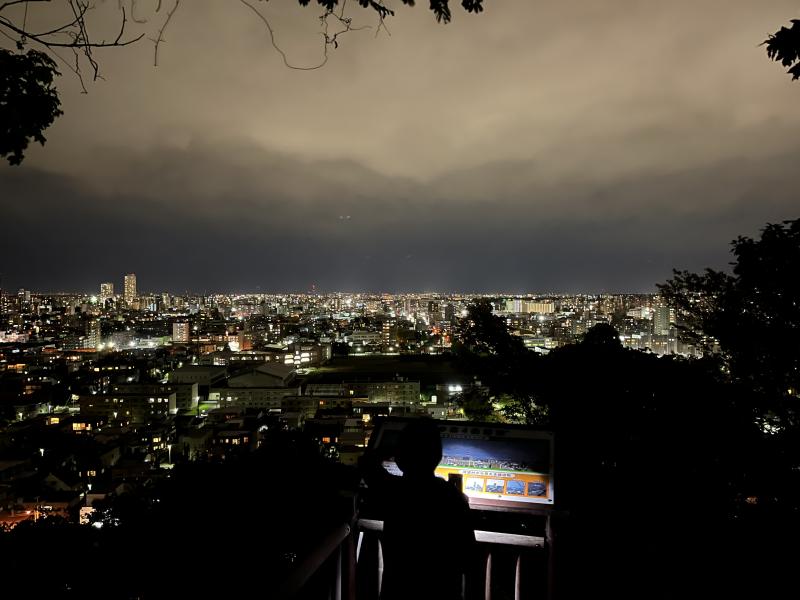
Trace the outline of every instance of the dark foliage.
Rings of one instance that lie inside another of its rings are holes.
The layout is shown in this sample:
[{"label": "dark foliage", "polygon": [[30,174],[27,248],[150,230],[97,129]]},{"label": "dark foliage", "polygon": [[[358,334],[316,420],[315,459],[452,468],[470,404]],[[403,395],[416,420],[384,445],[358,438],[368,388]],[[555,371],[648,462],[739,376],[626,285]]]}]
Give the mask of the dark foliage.
[{"label": "dark foliage", "polygon": [[339,495],[339,491],[358,487],[351,470],[322,458],[315,441],[295,432],[274,431],[258,451],[223,463],[196,462],[176,466],[169,479],[97,503],[95,517],[102,527],[79,526],[59,519],[25,521],[7,533],[0,532],[0,559],[5,573],[15,573],[3,582],[3,597],[128,599],[232,597],[273,597],[289,569],[311,549],[328,530],[350,519],[353,500]]},{"label": "dark foliage", "polygon": [[800,262],[800,219],[766,226],[758,240],[742,236],[732,242],[734,259],[732,275],[708,269],[703,275],[676,270],[673,278],[659,287],[661,294],[678,309],[683,324],[681,330],[687,338],[708,349],[712,340],[717,342],[732,380],[752,391],[756,409],[764,419],[773,413],[782,420],[784,425],[797,426],[797,396],[800,385],[800,349],[796,341],[800,332],[800,281],[797,275]]},{"label": "dark foliage", "polygon": [[800,78],[800,20],[793,18],[791,28],[783,27],[775,33],[770,35],[768,39],[762,43],[767,46],[767,53],[770,59],[781,63],[784,67],[788,67],[787,73],[792,75],[792,80],[796,80]]},{"label": "dark foliage", "polygon": [[44,144],[46,140],[43,133],[62,113],[57,92],[53,84],[54,76],[59,74],[54,61],[44,53],[34,50],[29,50],[23,54],[0,49],[0,156],[5,157],[11,165],[20,165],[24,158],[24,152],[31,140]]},{"label": "dark foliage", "polygon": [[463,411],[466,418],[472,421],[487,422],[496,420],[497,416],[490,398],[488,394],[483,390],[479,388],[471,388],[457,395],[455,400]]},{"label": "dark foliage", "polygon": [[458,333],[458,339],[461,345],[476,355],[486,357],[502,357],[505,361],[511,356],[517,356],[526,352],[521,339],[510,334],[503,319],[493,314],[493,307],[490,301],[481,298],[469,306],[467,315],[462,321]]},{"label": "dark foliage", "polygon": [[623,348],[619,338],[619,333],[612,325],[601,323],[594,326],[588,331],[584,335],[582,342],[583,345],[593,347],[603,347],[612,350],[618,350]]},{"label": "dark foliage", "polygon": [[[487,386],[493,395],[506,397],[503,413],[530,424],[541,424],[544,418],[541,407],[535,401],[532,385],[535,381],[529,376],[536,368],[537,355],[527,350],[520,338],[509,333],[505,321],[493,314],[492,303],[482,298],[469,306],[467,316],[459,323],[454,351],[462,370],[477,378],[483,386]],[[463,409],[477,419],[493,411],[490,397],[476,392],[470,392],[460,398]]]},{"label": "dark foliage", "polygon": [[[449,0],[430,0],[430,9],[434,14],[437,21],[447,23],[451,21],[452,15],[449,4]],[[364,8],[369,8],[375,10],[381,18],[394,15],[393,11],[383,4],[383,2],[372,0],[358,0],[358,4]],[[483,11],[483,6],[484,0],[462,0],[461,5],[464,10],[469,13],[479,13]],[[331,11],[340,4],[339,0],[317,0],[317,3],[329,11]],[[402,0],[403,4],[410,6],[415,6],[415,0]],[[306,7],[310,4],[310,0],[298,0],[299,4]]]},{"label": "dark foliage", "polygon": [[[778,567],[797,554],[743,549],[734,542],[745,537],[776,549],[798,525],[797,510],[800,505],[800,478],[794,468],[797,442],[788,437],[762,435],[751,410],[753,391],[745,382],[732,382],[720,368],[720,357],[714,354],[700,360],[657,356],[623,348],[613,327],[603,324],[593,327],[579,343],[557,349],[544,356],[534,356],[507,339],[503,321],[490,313],[490,305],[473,306],[463,327],[462,363],[477,369],[495,394],[507,390],[526,390],[515,396],[516,402],[529,404],[536,417],[530,421],[553,431],[556,437],[555,473],[557,504],[569,515],[561,526],[560,597],[636,598],[647,597],[682,598],[721,595],[740,598],[757,594],[779,598],[791,572]],[[742,241],[742,256],[749,255],[753,245]],[[756,575],[768,569],[773,573],[768,582]],[[731,568],[742,574],[733,582],[728,575]],[[703,305],[710,316],[715,307]]]}]

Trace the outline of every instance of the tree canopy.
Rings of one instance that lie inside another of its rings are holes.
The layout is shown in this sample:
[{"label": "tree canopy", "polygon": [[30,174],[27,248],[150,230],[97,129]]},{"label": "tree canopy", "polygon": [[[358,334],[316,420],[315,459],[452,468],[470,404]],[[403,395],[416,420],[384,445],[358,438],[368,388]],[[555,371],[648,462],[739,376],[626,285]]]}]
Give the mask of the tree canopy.
[{"label": "tree canopy", "polygon": [[[699,549],[710,543],[724,548],[723,535],[736,536],[729,524],[750,507],[745,498],[778,498],[788,506],[794,506],[792,471],[767,448],[740,394],[745,392],[718,376],[716,360],[662,356],[624,348],[615,328],[603,322],[588,330],[580,342],[557,348],[542,356],[526,349],[507,329],[504,319],[492,314],[490,302],[479,301],[471,306],[460,328],[458,353],[467,372],[478,377],[488,393],[473,388],[462,395],[462,406],[469,417],[485,419],[492,396],[501,408],[492,418],[525,423],[554,432],[556,443],[555,463],[557,503],[570,513],[562,559],[570,572],[565,597],[581,597],[613,585],[615,598],[639,597],[665,574],[658,571],[680,559],[683,566],[680,576],[668,575],[679,590],[691,579],[690,566],[704,564],[702,578],[714,579],[707,574],[713,565],[671,535],[677,528],[696,532],[692,541]],[[605,541],[603,556],[581,549],[592,547],[600,537]],[[733,558],[719,550],[720,568]],[[592,590],[586,589],[577,574],[592,581]],[[624,582],[618,576],[620,564],[627,564]],[[748,562],[752,557],[738,554],[736,560]],[[691,502],[680,501],[690,491]]]},{"label": "tree canopy", "polygon": [[797,275],[800,262],[800,219],[765,226],[759,239],[740,237],[732,242],[733,264],[732,274],[710,269],[701,274],[675,270],[672,279],[659,286],[661,294],[679,311],[680,329],[684,337],[709,352],[718,344],[725,368],[733,382],[743,384],[756,395],[759,413],[765,418],[777,416],[787,425],[797,426],[796,404],[800,385],[800,347],[796,344],[800,330],[800,281]]},{"label": "tree canopy", "polygon": [[46,139],[43,133],[61,113],[59,98],[53,83],[54,76],[58,74],[55,62],[47,55],[36,50],[29,50],[25,53],[16,53],[0,48],[0,157],[6,158],[11,165],[19,165],[24,157],[24,151],[32,140],[44,145]]}]

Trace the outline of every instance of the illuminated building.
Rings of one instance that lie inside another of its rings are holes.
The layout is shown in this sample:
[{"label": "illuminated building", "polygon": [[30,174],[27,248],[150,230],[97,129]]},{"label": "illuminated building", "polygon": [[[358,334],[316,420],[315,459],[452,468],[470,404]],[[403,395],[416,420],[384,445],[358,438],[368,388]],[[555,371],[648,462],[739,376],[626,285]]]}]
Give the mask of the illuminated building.
[{"label": "illuminated building", "polygon": [[510,298],[505,300],[504,308],[505,312],[517,314],[528,313],[547,314],[551,314],[555,312],[555,306],[554,302],[524,300],[520,298]]},{"label": "illuminated building", "polygon": [[283,360],[285,365],[293,365],[297,367],[318,366],[331,358],[332,353],[330,344],[319,344],[293,343],[288,346],[288,353],[283,355]]},{"label": "illuminated building", "polygon": [[172,341],[184,343],[189,342],[190,338],[190,323],[183,321],[173,323],[172,328]]},{"label": "illuminated building", "polygon": [[253,333],[250,331],[239,331],[237,335],[238,347],[240,351],[251,351],[253,348]]},{"label": "illuminated building", "polygon": [[505,311],[512,313],[519,313],[523,312],[523,301],[518,298],[513,298],[505,300]]},{"label": "illuminated building", "polygon": [[394,324],[392,321],[387,320],[382,323],[381,339],[384,344],[388,344],[393,341],[393,337],[392,331]]},{"label": "illuminated building", "polygon": [[137,283],[135,274],[126,274],[124,277],[124,299],[125,303],[129,305],[133,304],[136,299],[137,295]]},{"label": "illuminated building", "polygon": [[673,308],[658,302],[653,310],[652,327],[652,334],[650,348],[655,354],[670,354],[677,353],[678,348],[677,331],[675,327],[675,313]]},{"label": "illuminated building", "polygon": [[336,398],[348,397],[355,398],[366,398],[371,403],[387,403],[391,405],[405,406],[420,403],[420,381],[410,381],[400,378],[395,380],[385,381],[355,381],[338,383],[330,382],[310,383],[306,385],[304,393],[307,396],[324,396]]},{"label": "illuminated building", "polygon": [[245,409],[265,410],[280,409],[285,398],[290,397],[298,397],[299,388],[292,388],[284,386],[262,387],[249,387],[228,387],[210,388],[208,396],[209,403],[216,403],[218,407],[237,407]]},{"label": "illuminated building", "polygon": [[233,448],[238,447],[244,449],[251,449],[255,447],[257,439],[255,433],[249,430],[229,430],[228,429],[217,432],[212,440],[212,444],[218,452],[214,452],[215,455],[222,449],[217,447],[227,447],[229,451]]},{"label": "illuminated building", "polygon": [[100,284],[100,290],[99,299],[102,306],[105,306],[106,302],[114,297],[114,287],[113,283],[107,282]]},{"label": "illuminated building", "polygon": [[668,335],[670,332],[670,328],[675,321],[674,314],[674,309],[664,305],[659,305],[655,307],[653,315],[653,333],[656,335]]},{"label": "illuminated building", "polygon": [[354,345],[377,344],[381,342],[382,336],[381,332],[365,330],[355,330],[346,337],[347,341],[352,343]]},{"label": "illuminated building", "polygon": [[551,314],[555,312],[555,307],[554,303],[550,302],[525,302],[525,312],[530,313],[547,314]]},{"label": "illuminated building", "polygon": [[165,417],[176,412],[176,393],[166,393],[159,394],[126,394],[84,395],[79,398],[80,413],[81,417],[100,419],[109,422],[113,421],[131,423],[145,423]]},{"label": "illuminated building", "polygon": [[101,340],[101,332],[100,323],[98,319],[93,319],[88,322],[86,330],[86,337],[84,347],[88,349],[97,348],[100,346]]},{"label": "illuminated building", "polygon": [[175,396],[175,407],[180,410],[191,409],[196,409],[199,398],[199,388],[197,383],[137,384],[139,383],[125,383],[121,384],[112,384],[111,389],[111,393],[115,395],[118,394],[125,396],[137,395],[141,396],[154,397],[159,396],[163,398],[167,398],[174,394]]}]

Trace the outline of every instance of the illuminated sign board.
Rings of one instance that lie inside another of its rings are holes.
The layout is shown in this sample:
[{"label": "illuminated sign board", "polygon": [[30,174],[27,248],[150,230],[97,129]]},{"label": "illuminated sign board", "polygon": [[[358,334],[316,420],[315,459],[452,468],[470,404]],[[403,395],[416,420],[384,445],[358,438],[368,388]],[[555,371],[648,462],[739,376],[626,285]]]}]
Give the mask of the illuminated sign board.
[{"label": "illuminated sign board", "polygon": [[441,425],[443,457],[435,473],[446,480],[460,475],[462,491],[470,498],[471,505],[494,504],[500,500],[499,507],[509,503],[540,504],[553,504],[552,461],[552,434],[489,424],[483,425]]},{"label": "illuminated sign board", "polygon": [[[436,421],[442,437],[442,458],[434,474],[457,484],[468,498],[473,508],[488,507],[512,509],[530,509],[554,504],[553,473],[553,436],[551,432],[535,431],[526,427],[506,424]],[[409,422],[405,419],[386,419],[379,425],[370,441],[370,447],[379,446],[390,452],[404,426]],[[383,463],[390,472],[401,474],[392,460]]]}]

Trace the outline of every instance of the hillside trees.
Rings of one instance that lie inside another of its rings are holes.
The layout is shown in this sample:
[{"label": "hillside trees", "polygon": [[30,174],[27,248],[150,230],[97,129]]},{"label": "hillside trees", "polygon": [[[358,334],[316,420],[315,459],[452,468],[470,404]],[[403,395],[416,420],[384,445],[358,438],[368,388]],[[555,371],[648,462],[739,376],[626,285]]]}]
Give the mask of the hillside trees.
[{"label": "hillside trees", "polygon": [[517,421],[540,425],[546,422],[546,413],[543,406],[537,403],[529,374],[533,371],[538,357],[525,348],[521,338],[511,335],[504,320],[494,314],[491,302],[486,299],[479,299],[468,307],[467,314],[461,321],[456,333],[455,353],[464,370],[471,375],[490,391],[489,395],[474,390],[465,392],[461,398],[462,408],[473,418],[485,418],[494,414],[493,397],[501,406],[502,415]]},{"label": "hillside trees", "polygon": [[776,431],[785,428],[795,429],[799,426],[800,350],[797,340],[800,335],[800,280],[797,275],[800,262],[800,219],[765,225],[759,239],[740,237],[732,242],[733,266],[731,274],[709,269],[700,274],[674,270],[674,277],[659,286],[660,293],[678,309],[681,322],[680,329],[684,337],[708,353],[718,344],[724,370],[731,382],[747,390],[755,415],[765,430]]},{"label": "hillside trees", "polygon": [[[481,300],[470,307],[460,329],[458,352],[463,367],[489,388],[491,396],[505,404],[505,410],[493,418],[522,422],[555,432],[556,503],[571,514],[563,531],[568,556],[562,557],[569,569],[567,597],[587,595],[580,577],[592,580],[592,589],[612,586],[617,597],[635,597],[655,580],[667,577],[679,588],[689,580],[689,564],[702,565],[702,551],[693,557],[672,532],[692,530],[695,547],[719,543],[731,520],[740,518],[748,506],[746,498],[770,498],[780,494],[776,482],[786,491],[792,483],[763,440],[748,411],[742,409],[739,394],[720,374],[714,357],[698,359],[656,355],[623,348],[615,328],[601,323],[588,331],[581,342],[561,347],[543,356],[529,351],[506,329],[504,320],[492,313],[490,303]],[[683,560],[680,577],[660,571]],[[603,557],[588,549],[599,539],[605,539]],[[465,408],[475,409],[472,396],[464,398]],[[626,578],[619,577],[619,564],[626,564]],[[480,419],[480,410],[470,415]]]}]

